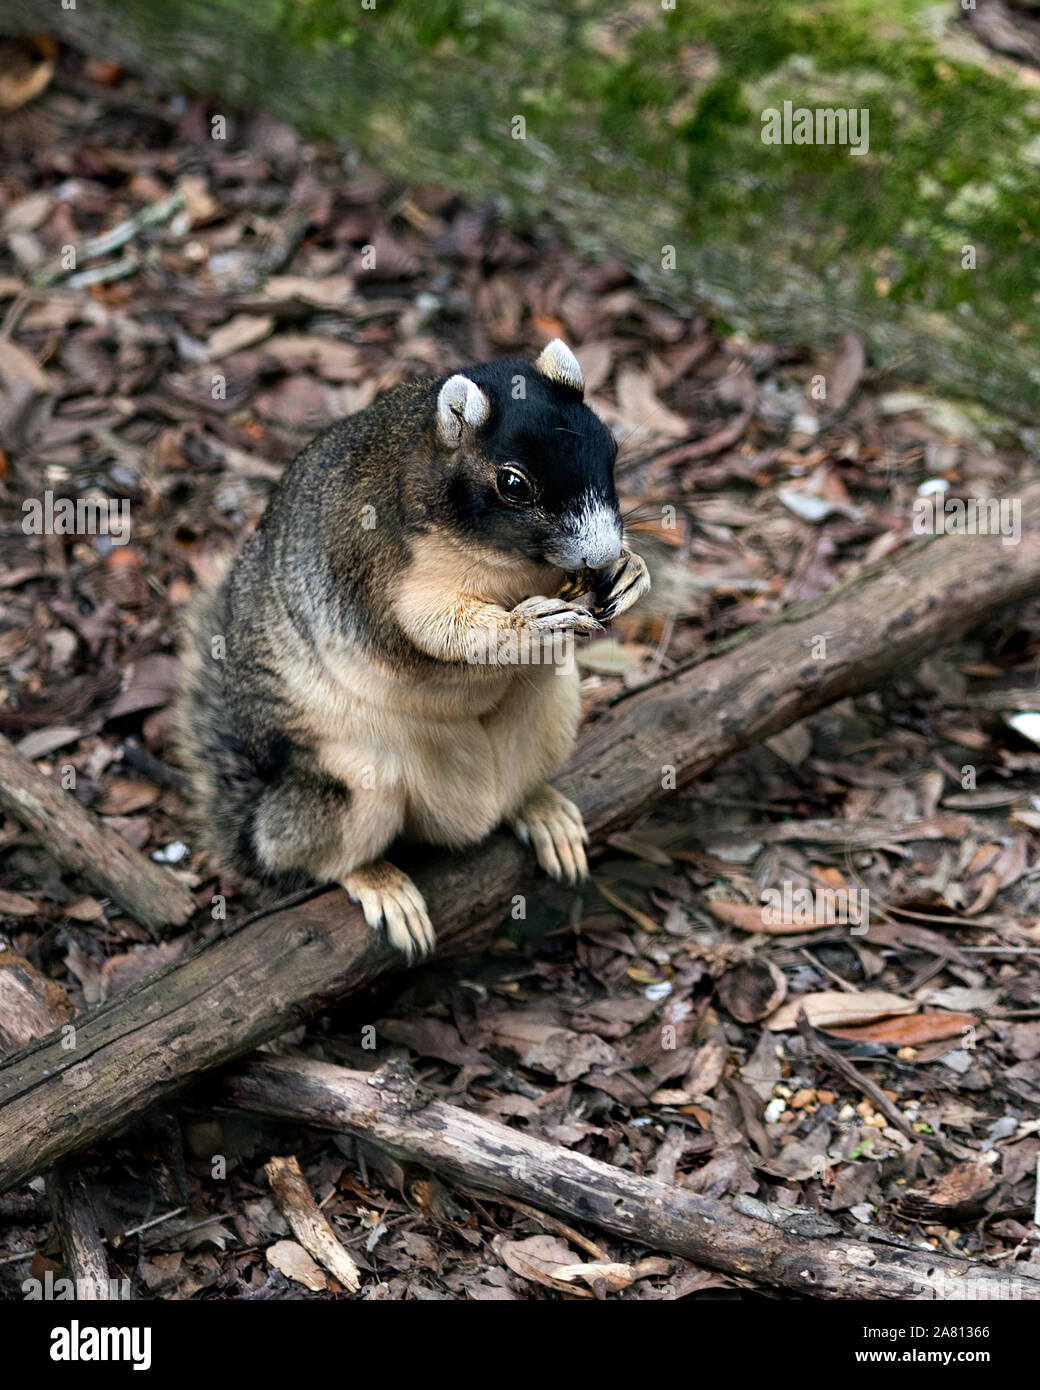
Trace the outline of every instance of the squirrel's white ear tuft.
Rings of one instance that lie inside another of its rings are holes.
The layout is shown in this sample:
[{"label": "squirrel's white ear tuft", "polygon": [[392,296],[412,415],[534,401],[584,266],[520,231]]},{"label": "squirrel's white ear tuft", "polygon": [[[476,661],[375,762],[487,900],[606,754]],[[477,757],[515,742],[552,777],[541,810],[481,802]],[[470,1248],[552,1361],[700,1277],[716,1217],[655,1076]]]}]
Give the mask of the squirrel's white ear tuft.
[{"label": "squirrel's white ear tuft", "polygon": [[437,404],[437,417],[438,433],[443,443],[450,448],[456,448],[461,441],[464,424],[476,428],[487,420],[490,409],[488,398],[473,381],[461,374],[456,374],[446,381],[439,392]]},{"label": "squirrel's white ear tuft", "polygon": [[535,370],[549,379],[583,393],[584,389],[584,381],[580,366],[573,352],[561,339],[555,338],[548,343],[534,363]]}]

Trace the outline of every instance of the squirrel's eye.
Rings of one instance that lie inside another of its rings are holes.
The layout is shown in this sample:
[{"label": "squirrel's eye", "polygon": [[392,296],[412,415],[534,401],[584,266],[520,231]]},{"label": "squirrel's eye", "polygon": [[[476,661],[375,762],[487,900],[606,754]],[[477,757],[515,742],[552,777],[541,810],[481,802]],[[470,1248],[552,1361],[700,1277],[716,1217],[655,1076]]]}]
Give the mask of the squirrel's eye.
[{"label": "squirrel's eye", "polygon": [[534,489],[528,478],[517,467],[505,466],[498,469],[496,477],[496,486],[501,498],[514,505],[529,505],[534,499]]}]

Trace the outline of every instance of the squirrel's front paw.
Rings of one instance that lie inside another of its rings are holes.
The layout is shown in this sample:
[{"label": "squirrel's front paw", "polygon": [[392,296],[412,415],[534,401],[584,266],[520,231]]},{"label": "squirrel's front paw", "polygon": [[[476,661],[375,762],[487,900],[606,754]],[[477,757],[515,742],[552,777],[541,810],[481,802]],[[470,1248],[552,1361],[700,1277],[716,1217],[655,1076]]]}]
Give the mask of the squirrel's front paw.
[{"label": "squirrel's front paw", "polygon": [[511,827],[525,844],[531,844],[541,867],[554,878],[563,879],[572,884],[587,877],[588,870],[585,847],[588,838],[579,808],[552,786],[545,784],[530,794],[510,820]]},{"label": "squirrel's front paw", "polygon": [[560,631],[569,631],[581,636],[589,635],[601,630],[601,624],[589,609],[583,605],[555,597],[534,596],[523,600],[510,611],[510,623],[516,630],[537,633]]},{"label": "squirrel's front paw", "polygon": [[633,606],[650,589],[651,583],[648,568],[642,557],[630,551],[625,551],[613,569],[604,573],[597,583],[595,591],[596,599],[595,606],[596,616],[605,624]]},{"label": "squirrel's front paw", "polygon": [[406,955],[411,962],[431,952],[435,942],[435,935],[424,900],[417,887],[408,876],[385,860],[380,860],[354,871],[343,878],[340,883],[352,900],[360,905],[368,925],[375,931],[383,930],[389,943]]}]

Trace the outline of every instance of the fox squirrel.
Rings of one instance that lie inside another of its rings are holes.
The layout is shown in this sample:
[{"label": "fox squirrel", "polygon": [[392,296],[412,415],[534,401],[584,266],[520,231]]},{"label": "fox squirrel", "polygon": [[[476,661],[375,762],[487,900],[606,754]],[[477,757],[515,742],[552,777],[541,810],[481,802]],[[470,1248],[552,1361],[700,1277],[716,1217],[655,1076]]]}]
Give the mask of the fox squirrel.
[{"label": "fox squirrel", "polygon": [[205,846],[234,878],[287,891],[309,884],[339,883],[360,906],[368,923],[412,959],[432,949],[435,938],[424,901],[412,880],[381,856],[400,834],[453,849],[479,842],[505,819],[553,877],[573,882],[586,875],[586,834],[578,808],[546,782],[572,751],[579,718],[579,677],[569,646],[633,604],[650,586],[646,564],[626,547],[613,474],[617,447],[611,434],[583,399],[584,382],[574,353],[557,338],[533,361],[514,358],[479,364],[445,378],[404,384],[323,432],[288,466],[258,525],[221,581],[194,599],[187,623],[175,728]]}]

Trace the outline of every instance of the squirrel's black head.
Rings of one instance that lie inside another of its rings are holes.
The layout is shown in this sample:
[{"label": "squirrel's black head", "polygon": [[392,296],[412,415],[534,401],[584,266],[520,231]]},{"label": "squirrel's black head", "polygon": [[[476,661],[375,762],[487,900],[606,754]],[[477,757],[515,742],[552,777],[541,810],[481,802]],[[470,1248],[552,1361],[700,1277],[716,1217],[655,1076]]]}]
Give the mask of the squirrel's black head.
[{"label": "squirrel's black head", "polygon": [[601,569],[619,559],[622,546],[622,525],[613,475],[617,446],[609,430],[583,401],[584,382],[576,358],[559,339],[551,341],[534,362],[517,357],[471,367],[438,385],[436,428],[440,469],[437,509],[452,529],[482,544],[567,570]]}]

